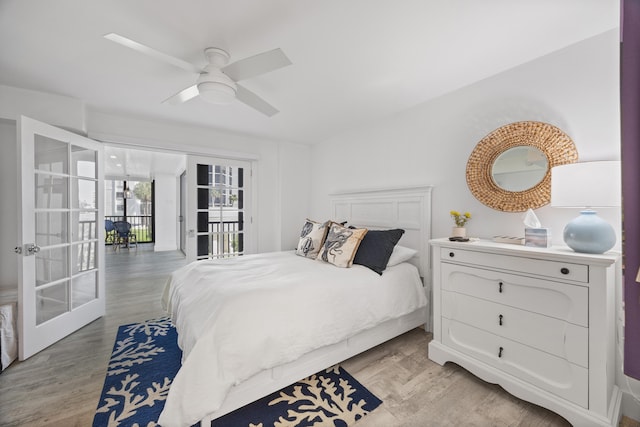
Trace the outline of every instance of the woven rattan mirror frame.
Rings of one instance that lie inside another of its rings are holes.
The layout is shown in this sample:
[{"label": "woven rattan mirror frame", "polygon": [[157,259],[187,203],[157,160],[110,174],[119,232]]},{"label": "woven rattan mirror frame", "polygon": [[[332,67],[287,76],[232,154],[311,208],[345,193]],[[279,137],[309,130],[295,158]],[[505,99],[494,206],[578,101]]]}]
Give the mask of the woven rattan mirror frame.
[{"label": "woven rattan mirror frame", "polygon": [[[483,138],[476,146],[471,154],[467,163],[466,174],[467,185],[474,196],[485,205],[500,211],[511,212],[520,212],[541,207],[549,203],[551,194],[551,168],[558,165],[573,163],[578,160],[578,154],[574,143],[571,138],[558,128],[549,124],[535,121],[525,121],[508,124],[495,130]],[[536,147],[545,154],[548,160],[548,166],[547,173],[541,181],[531,188],[524,191],[516,192],[508,191],[501,188],[496,184],[491,174],[493,164],[497,157],[505,151],[516,146],[529,146]]]}]

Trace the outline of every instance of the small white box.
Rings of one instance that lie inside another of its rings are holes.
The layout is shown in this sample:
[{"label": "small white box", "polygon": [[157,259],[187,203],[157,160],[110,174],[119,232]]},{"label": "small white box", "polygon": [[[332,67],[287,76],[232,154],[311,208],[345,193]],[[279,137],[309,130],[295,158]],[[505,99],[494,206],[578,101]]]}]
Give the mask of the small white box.
[{"label": "small white box", "polygon": [[547,248],[551,246],[551,234],[549,228],[525,228],[525,246],[534,247]]}]

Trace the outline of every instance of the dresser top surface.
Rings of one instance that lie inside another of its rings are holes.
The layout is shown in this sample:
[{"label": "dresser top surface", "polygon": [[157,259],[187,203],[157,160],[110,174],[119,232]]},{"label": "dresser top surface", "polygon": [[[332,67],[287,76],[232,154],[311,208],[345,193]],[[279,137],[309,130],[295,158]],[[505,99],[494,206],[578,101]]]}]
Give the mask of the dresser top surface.
[{"label": "dresser top surface", "polygon": [[610,251],[603,254],[595,254],[577,253],[568,247],[562,246],[555,246],[548,248],[539,248],[513,244],[498,243],[489,240],[477,239],[472,239],[468,242],[453,242],[446,238],[438,238],[429,241],[432,246],[436,247],[451,248],[515,256],[543,259],[563,260],[569,262],[579,262],[591,264],[609,265],[614,263],[619,259],[620,255],[618,252]]}]

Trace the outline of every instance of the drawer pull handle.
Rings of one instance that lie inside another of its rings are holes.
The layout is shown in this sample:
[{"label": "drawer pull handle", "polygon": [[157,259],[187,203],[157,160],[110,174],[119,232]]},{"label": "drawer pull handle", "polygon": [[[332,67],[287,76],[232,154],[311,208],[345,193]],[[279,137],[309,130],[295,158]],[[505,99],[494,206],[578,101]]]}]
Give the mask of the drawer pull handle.
[{"label": "drawer pull handle", "polygon": [[564,267],[562,268],[561,268],[560,272],[565,275],[569,274],[570,272],[570,270],[568,268]]},{"label": "drawer pull handle", "polygon": [[503,324],[503,316],[501,313],[499,316],[499,325],[502,326]]},{"label": "drawer pull handle", "polygon": [[502,293],[503,291],[503,282],[501,282],[503,281],[499,282],[499,293]]},{"label": "drawer pull handle", "polygon": [[503,347],[499,347],[498,357],[500,358],[502,357],[503,349],[504,351]]},{"label": "drawer pull handle", "polygon": [[449,255],[452,259],[455,255],[454,252],[450,252]]}]

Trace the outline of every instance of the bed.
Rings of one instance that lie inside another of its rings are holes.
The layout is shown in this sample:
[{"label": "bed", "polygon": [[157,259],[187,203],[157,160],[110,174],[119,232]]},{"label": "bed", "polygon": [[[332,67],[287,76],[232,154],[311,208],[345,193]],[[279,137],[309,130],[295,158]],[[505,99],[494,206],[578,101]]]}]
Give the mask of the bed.
[{"label": "bed", "polygon": [[173,273],[163,293],[163,303],[177,328],[179,344],[183,351],[183,364],[172,385],[159,423],[166,427],[191,425],[199,421],[204,425],[238,408],[419,326],[430,330],[430,310],[429,255],[431,186],[399,189],[348,192],[331,195],[331,218],[368,230],[385,230],[399,228],[404,230],[392,258],[403,248],[413,249],[413,257],[404,262],[392,262],[382,275],[362,265],[342,268],[288,251],[251,255],[224,260],[207,260],[190,264]]}]

